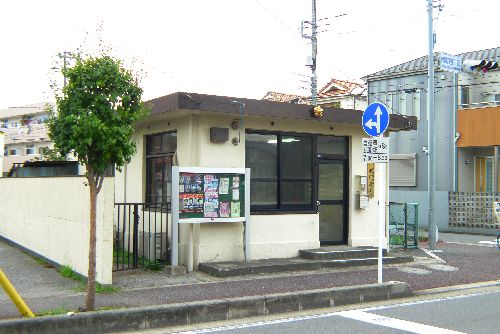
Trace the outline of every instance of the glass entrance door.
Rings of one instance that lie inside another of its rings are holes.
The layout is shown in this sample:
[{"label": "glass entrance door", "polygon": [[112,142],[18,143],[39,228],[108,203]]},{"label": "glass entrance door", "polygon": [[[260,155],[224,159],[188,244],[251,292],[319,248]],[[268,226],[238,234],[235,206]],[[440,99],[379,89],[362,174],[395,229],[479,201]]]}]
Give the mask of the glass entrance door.
[{"label": "glass entrance door", "polygon": [[335,244],[347,244],[347,181],[346,160],[318,160],[319,169],[318,182],[318,193],[319,231],[319,238],[322,245]]}]

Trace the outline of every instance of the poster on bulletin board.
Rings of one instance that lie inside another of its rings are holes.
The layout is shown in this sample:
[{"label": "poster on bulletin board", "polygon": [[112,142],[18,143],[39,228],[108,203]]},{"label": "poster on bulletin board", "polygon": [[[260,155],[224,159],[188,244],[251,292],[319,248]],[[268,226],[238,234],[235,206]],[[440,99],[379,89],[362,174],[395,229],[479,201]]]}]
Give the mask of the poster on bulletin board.
[{"label": "poster on bulletin board", "polygon": [[249,209],[250,193],[249,189],[250,173],[250,169],[240,168],[215,168],[193,167],[178,167],[174,166],[172,170],[172,212],[179,223],[205,223],[242,222],[248,220],[249,216]]},{"label": "poster on bulletin board", "polygon": [[245,174],[235,173],[231,173],[201,172],[197,173],[187,172],[179,172],[179,219],[196,218],[240,218],[245,216]]}]

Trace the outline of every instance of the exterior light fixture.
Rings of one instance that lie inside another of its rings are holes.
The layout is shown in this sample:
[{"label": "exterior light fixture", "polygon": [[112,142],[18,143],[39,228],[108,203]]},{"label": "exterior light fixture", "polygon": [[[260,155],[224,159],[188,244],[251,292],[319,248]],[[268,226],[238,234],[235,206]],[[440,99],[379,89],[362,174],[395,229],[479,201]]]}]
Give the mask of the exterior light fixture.
[{"label": "exterior light fixture", "polygon": [[312,109],[311,114],[312,112],[312,117],[319,118],[323,116],[323,110],[320,106],[316,106]]}]

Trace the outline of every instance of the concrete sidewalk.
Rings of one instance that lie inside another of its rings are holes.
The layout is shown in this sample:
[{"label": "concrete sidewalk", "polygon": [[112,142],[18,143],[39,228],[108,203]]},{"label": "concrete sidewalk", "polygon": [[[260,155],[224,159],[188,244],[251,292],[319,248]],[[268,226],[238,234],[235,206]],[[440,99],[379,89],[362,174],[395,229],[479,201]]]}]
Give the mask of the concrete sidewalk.
[{"label": "concrete sidewalk", "polygon": [[[331,297],[335,292],[350,289],[346,296],[358,293],[357,302],[373,298],[387,298],[388,292],[395,287],[386,286],[381,296],[377,283],[377,266],[336,269],[325,269],[312,271],[246,275],[234,277],[217,278],[199,272],[195,272],[179,276],[169,276],[162,272],[158,273],[141,270],[118,272],[114,274],[114,285],[119,288],[119,292],[96,295],[96,307],[113,308],[135,308],[129,310],[134,314],[139,314],[137,307],[149,309],[172,307],[180,313],[179,305],[193,310],[194,305],[205,305],[202,313],[213,307],[220,309],[232,303],[242,303],[249,299],[253,301],[260,300],[265,306],[265,301],[288,300],[282,306],[293,305],[299,308],[304,308],[303,304],[316,305],[305,297],[325,303],[326,294]],[[405,282],[397,286],[396,290],[406,292],[403,286],[409,286],[409,292],[455,285],[498,280],[500,276],[500,251],[495,247],[477,243],[480,247],[475,246],[469,239],[465,244],[449,243],[438,243],[441,252],[434,253],[434,257],[420,249],[410,250],[402,253],[416,257],[414,262],[397,265],[384,266],[384,282],[394,281]],[[76,310],[83,305],[84,293],[75,291],[78,286],[77,282],[60,276],[56,270],[37,263],[34,258],[5,243],[0,241],[0,265],[32,310],[36,313],[58,309],[63,310]],[[2,290],[0,294],[0,319],[20,318],[17,310]],[[126,310],[112,311],[118,314],[123,317]],[[259,312],[269,312],[269,309],[264,306]],[[227,309],[219,311],[227,315],[231,313]],[[480,239],[489,240],[493,238],[489,236]],[[337,302],[341,304],[341,298],[337,295]],[[6,321],[0,321],[0,326],[5,325]],[[188,320],[193,321],[191,313]],[[319,296],[312,292],[320,292]],[[52,318],[44,317],[36,320]]]}]

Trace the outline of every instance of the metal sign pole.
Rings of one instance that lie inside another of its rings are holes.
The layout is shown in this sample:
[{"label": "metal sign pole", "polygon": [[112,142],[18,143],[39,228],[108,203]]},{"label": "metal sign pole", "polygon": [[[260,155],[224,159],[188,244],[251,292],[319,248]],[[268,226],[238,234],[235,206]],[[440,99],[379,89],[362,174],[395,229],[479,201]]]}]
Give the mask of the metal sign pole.
[{"label": "metal sign pole", "polygon": [[385,105],[378,103],[372,103],[364,111],[362,117],[362,126],[365,132],[374,139],[362,139],[363,145],[363,162],[373,162],[379,165],[377,169],[379,174],[376,188],[378,187],[377,193],[378,203],[377,225],[378,233],[378,254],[377,258],[378,270],[378,283],[383,283],[383,273],[382,269],[383,259],[383,239],[385,235],[386,227],[386,204],[387,188],[386,179],[387,168],[386,164],[389,163],[389,141],[383,138],[383,134],[387,129],[389,122],[389,113]]},{"label": "metal sign pole", "polygon": [[172,241],[171,264],[173,266],[178,266],[178,241],[179,219],[179,167],[173,165],[172,170],[172,194],[171,198],[172,218]]},{"label": "metal sign pole", "polygon": [[385,178],[386,168],[386,164],[378,164],[380,172],[379,171],[378,201],[379,205],[378,212],[378,261],[377,259],[378,267],[378,283],[383,283],[383,260],[382,262],[383,254],[383,240],[385,232],[385,208],[386,184]]},{"label": "metal sign pole", "polygon": [[244,238],[244,249],[245,261],[251,261],[251,251],[250,234],[251,230],[250,215],[250,177],[251,169],[246,167],[245,172],[245,216],[244,229],[245,233]]}]

